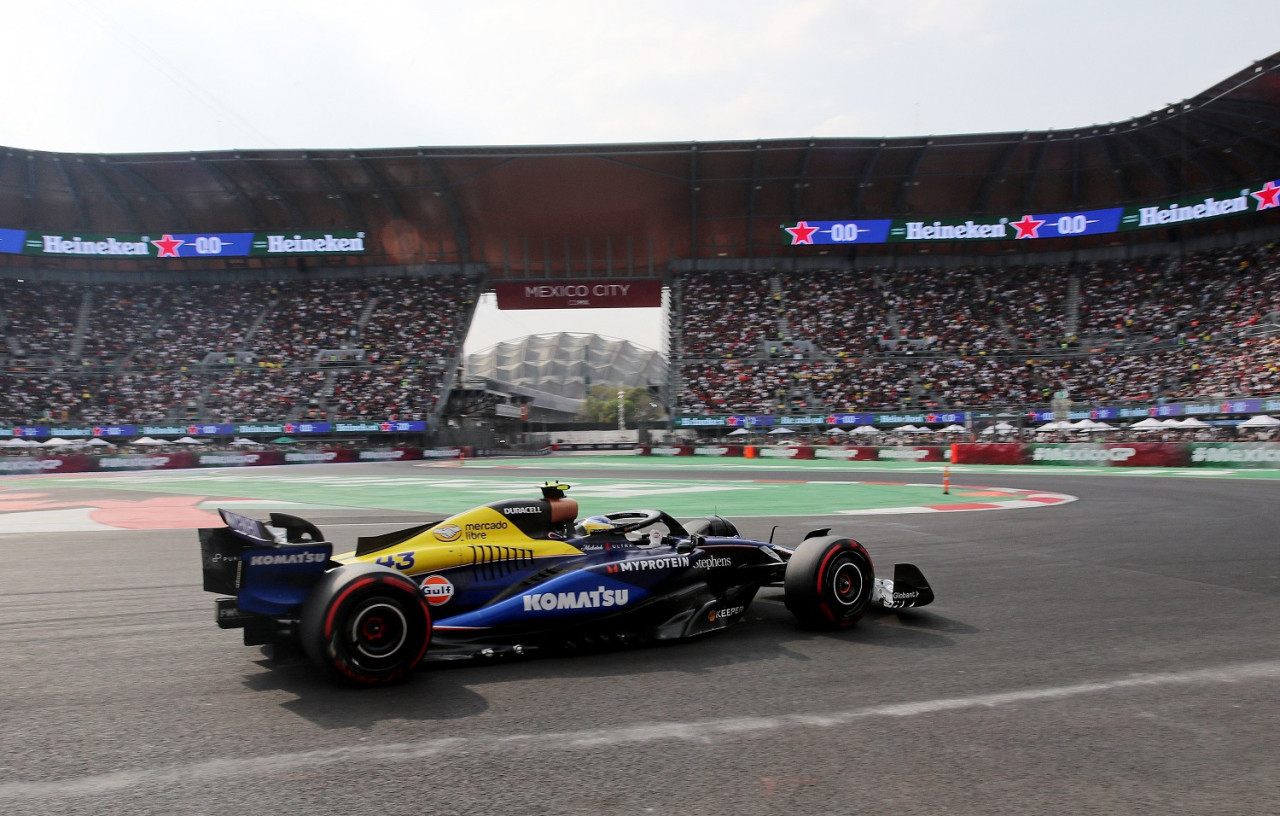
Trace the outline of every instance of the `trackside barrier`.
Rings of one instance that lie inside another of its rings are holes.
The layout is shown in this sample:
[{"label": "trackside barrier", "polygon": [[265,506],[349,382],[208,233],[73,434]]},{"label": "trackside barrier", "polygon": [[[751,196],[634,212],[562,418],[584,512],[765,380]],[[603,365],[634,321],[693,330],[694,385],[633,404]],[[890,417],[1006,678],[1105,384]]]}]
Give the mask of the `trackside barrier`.
[{"label": "trackside barrier", "polygon": [[1126,443],[1112,443],[1022,444],[958,444],[954,446],[956,464],[1025,464],[1071,466],[1124,467],[1181,467],[1280,468],[1280,442],[1228,443],[1190,442]]},{"label": "trackside barrier", "polygon": [[749,459],[796,459],[800,460],[833,459],[852,461],[882,461],[943,462],[949,458],[949,448],[942,446],[813,446],[806,445],[786,446],[726,445],[708,444],[692,446],[638,446],[637,450],[640,455],[669,456],[700,456],[741,457]]},{"label": "trackside barrier", "polygon": [[425,450],[415,447],[396,447],[388,449],[358,449],[344,448],[290,451],[273,450],[251,451],[216,451],[200,452],[178,451],[169,453],[126,454],[95,456],[84,455],[0,457],[0,475],[25,475],[94,472],[110,472],[167,469],[241,467],[341,462],[406,461],[429,459],[459,459],[462,451],[457,448],[431,449]]},{"label": "trackside barrier", "polygon": [[640,455],[697,456],[741,456],[748,459],[765,458],[814,459],[849,461],[950,462],[954,464],[966,464],[1122,467],[1151,467],[1280,468],[1280,442],[1221,443],[1217,442],[1117,442],[1044,444],[1014,443],[959,443],[948,446],[762,446],[710,445],[688,446],[638,446]]}]

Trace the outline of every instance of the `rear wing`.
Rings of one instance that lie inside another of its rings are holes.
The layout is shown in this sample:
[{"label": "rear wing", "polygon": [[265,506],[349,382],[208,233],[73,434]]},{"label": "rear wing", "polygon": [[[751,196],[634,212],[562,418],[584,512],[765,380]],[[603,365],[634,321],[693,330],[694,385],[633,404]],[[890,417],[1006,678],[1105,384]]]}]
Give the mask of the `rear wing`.
[{"label": "rear wing", "polygon": [[227,527],[198,530],[201,549],[204,590],[238,598],[237,606],[241,612],[276,615],[284,613],[300,605],[305,599],[311,586],[329,566],[333,544],[324,541],[314,526],[290,516],[272,514],[272,522],[280,522],[280,526],[268,526],[254,519],[224,510],[218,510]]}]

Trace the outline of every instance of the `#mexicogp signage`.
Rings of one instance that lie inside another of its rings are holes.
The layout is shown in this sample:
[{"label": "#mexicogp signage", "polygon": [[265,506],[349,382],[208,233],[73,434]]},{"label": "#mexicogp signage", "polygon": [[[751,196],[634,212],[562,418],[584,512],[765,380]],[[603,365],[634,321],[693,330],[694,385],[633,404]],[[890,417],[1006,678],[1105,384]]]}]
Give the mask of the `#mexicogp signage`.
[{"label": "#mexicogp signage", "polygon": [[189,258],[300,255],[340,255],[363,254],[367,249],[365,231],[258,233],[171,233],[128,235],[66,234],[0,229],[0,253],[69,257],[128,258]]}]

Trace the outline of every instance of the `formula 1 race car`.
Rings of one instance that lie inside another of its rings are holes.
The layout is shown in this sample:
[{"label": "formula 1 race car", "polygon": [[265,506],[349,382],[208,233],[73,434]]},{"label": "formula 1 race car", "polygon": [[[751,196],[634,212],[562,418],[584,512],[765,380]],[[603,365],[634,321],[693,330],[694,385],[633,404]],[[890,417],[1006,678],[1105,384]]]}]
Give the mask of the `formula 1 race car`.
[{"label": "formula 1 race car", "polygon": [[269,525],[222,509],[226,527],[199,530],[205,590],[227,596],[216,599],[216,623],[223,628],[242,628],[246,645],[298,643],[322,672],[357,687],[405,681],[421,661],[516,655],[581,646],[684,640],[723,630],[741,619],[760,586],[783,586],[785,605],[803,626],[834,629],[854,625],[872,605],[893,609],[923,606],[934,596],[921,571],[911,564],[896,564],[892,580],[875,578],[870,558],[862,544],[823,529],[810,532],[796,548],[743,538],[731,522],[716,515],[683,524],[659,510],[629,510],[577,521],[577,502],[565,496],[568,485],[548,482],[541,487],[542,498],[498,501],[425,525],[358,540],[354,551],[338,554],[313,524],[294,516],[272,512]]}]

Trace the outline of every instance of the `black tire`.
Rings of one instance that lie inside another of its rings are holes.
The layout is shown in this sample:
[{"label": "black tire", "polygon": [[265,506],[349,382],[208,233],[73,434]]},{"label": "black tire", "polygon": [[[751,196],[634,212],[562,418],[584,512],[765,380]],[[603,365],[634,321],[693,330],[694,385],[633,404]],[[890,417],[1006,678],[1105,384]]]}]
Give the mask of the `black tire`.
[{"label": "black tire", "polygon": [[377,564],[361,563],[341,567],[326,573],[313,589],[303,607],[299,630],[302,647],[314,664],[330,677],[353,686],[382,686],[406,681],[425,655],[430,640],[432,628],[429,608],[416,583],[401,574]]},{"label": "black tire", "polygon": [[786,567],[784,582],[786,606],[803,626],[819,629],[832,629],[853,626],[869,608],[874,585],[874,571],[870,557],[862,545],[850,539],[836,536],[823,536],[806,540],[795,550]]}]

